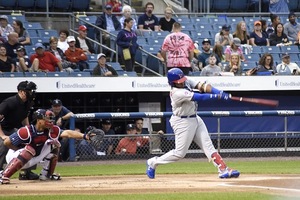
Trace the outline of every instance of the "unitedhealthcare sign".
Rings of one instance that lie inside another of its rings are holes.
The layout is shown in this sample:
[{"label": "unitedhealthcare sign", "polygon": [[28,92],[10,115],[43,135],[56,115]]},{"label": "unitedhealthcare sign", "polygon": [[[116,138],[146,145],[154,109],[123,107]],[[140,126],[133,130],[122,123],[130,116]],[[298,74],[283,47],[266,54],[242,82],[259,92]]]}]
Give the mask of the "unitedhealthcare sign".
[{"label": "unitedhealthcare sign", "polygon": [[[0,87],[0,92],[5,93],[16,93],[16,89],[19,82],[26,80],[35,82],[38,88],[37,92],[61,93],[64,92],[169,92],[170,88],[166,77],[12,77],[0,77],[0,84],[6,87]],[[194,76],[190,79],[200,82],[206,82],[221,90],[228,91],[265,91],[288,90],[300,90],[300,76],[240,76],[228,77],[224,76],[206,77],[200,76],[198,77]]]}]

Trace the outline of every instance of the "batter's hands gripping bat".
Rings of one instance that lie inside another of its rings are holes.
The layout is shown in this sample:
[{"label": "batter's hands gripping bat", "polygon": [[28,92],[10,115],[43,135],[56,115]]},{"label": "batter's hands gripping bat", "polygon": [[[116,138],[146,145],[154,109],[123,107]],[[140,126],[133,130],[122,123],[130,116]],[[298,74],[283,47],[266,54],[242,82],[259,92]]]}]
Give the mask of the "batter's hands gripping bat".
[{"label": "batter's hands gripping bat", "polygon": [[234,96],[231,96],[231,100],[245,102],[253,103],[263,105],[265,106],[276,107],[279,105],[279,101],[277,100],[264,99],[258,98],[250,98]]}]

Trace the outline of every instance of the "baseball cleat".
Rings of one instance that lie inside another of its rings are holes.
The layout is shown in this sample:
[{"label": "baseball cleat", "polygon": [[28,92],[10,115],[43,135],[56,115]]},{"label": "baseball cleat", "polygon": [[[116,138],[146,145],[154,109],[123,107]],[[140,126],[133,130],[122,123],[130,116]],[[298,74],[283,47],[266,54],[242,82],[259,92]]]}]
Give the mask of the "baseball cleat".
[{"label": "baseball cleat", "polygon": [[57,174],[55,173],[50,176],[50,177],[40,174],[39,178],[41,181],[54,180],[61,180],[61,178],[60,174]]},{"label": "baseball cleat", "polygon": [[6,177],[2,177],[0,180],[0,184],[10,184],[10,179]]},{"label": "baseball cleat", "polygon": [[27,171],[25,170],[23,171],[24,170],[20,171],[19,176],[19,180],[37,180],[39,179],[39,175],[32,172],[33,171]]},{"label": "baseball cleat", "polygon": [[146,163],[147,169],[146,167],[146,172],[147,176],[151,179],[154,179],[155,177],[155,169],[151,168],[149,164],[148,165],[148,160]]},{"label": "baseball cleat", "polygon": [[239,171],[228,168],[225,169],[225,170],[219,173],[219,178],[235,178],[239,177],[240,173]]}]

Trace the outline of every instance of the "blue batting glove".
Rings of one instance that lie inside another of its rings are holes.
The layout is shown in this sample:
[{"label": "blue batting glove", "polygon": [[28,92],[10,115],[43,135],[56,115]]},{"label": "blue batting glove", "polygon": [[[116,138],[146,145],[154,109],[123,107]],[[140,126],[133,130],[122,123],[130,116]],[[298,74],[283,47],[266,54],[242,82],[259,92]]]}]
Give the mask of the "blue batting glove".
[{"label": "blue batting glove", "polygon": [[219,95],[219,99],[221,99],[227,101],[231,99],[231,94],[225,92],[221,92]]}]

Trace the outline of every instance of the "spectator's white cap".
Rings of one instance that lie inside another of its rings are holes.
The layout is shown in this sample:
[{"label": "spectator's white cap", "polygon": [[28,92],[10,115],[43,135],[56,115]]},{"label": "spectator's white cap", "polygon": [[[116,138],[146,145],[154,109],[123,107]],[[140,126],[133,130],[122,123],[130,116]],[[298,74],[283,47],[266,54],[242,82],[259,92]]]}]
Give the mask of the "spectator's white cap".
[{"label": "spectator's white cap", "polygon": [[67,38],[67,42],[69,42],[76,41],[74,36],[68,36]]},{"label": "spectator's white cap", "polygon": [[100,53],[99,55],[98,53],[97,60],[101,58],[101,57],[105,57],[106,59],[106,55],[104,53]]}]

